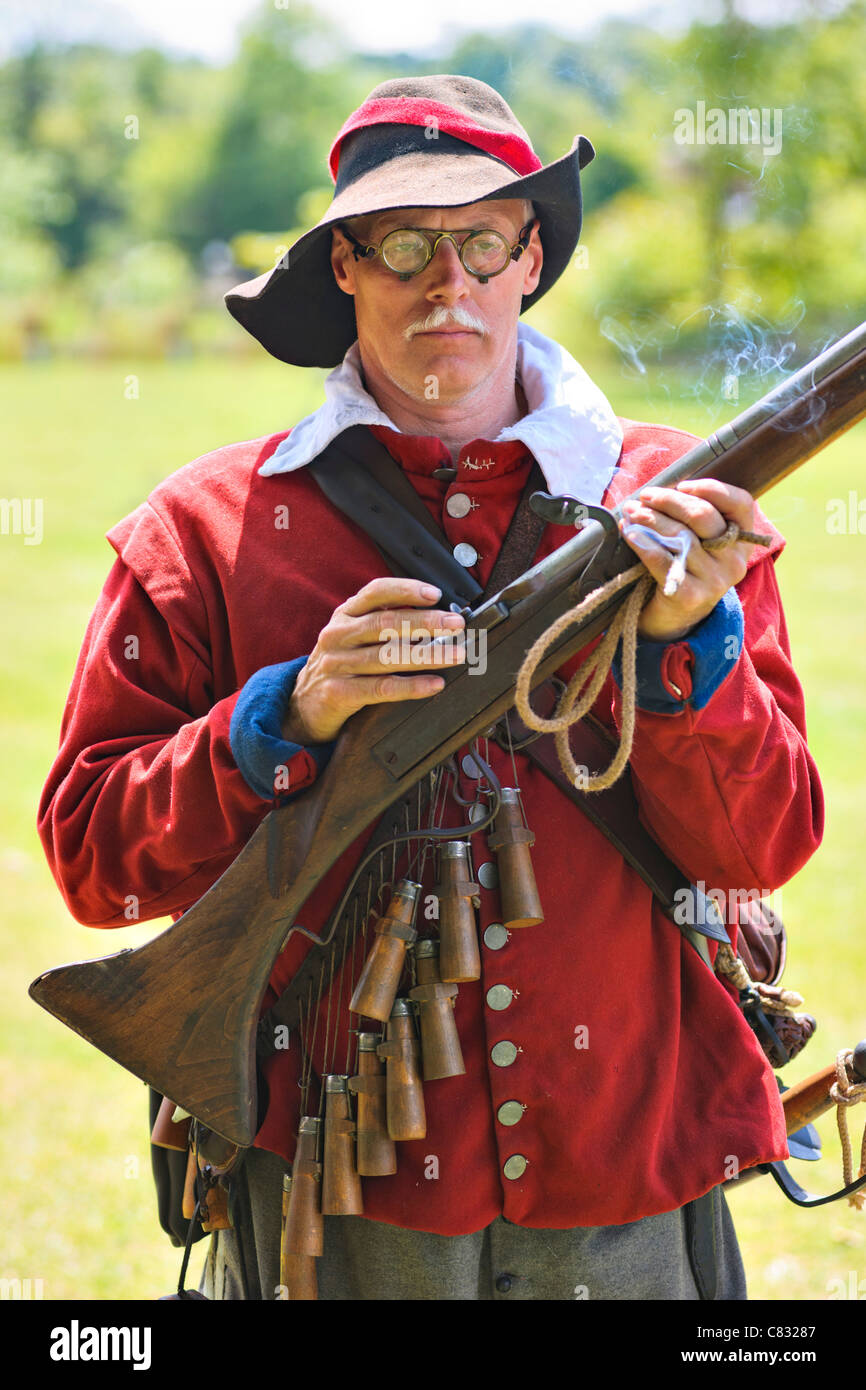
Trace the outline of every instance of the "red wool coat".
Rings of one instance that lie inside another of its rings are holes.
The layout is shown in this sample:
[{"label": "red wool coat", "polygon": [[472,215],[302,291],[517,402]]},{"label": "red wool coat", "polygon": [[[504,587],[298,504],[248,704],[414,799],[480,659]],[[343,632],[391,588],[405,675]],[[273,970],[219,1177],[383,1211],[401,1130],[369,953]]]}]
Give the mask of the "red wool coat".
[{"label": "red wool coat", "polygon": [[[482,945],[482,980],[460,986],[455,1008],[467,1074],[426,1084],[427,1138],[398,1145],[398,1174],[363,1180],[366,1215],[401,1226],[446,1234],[470,1233],[500,1214],[521,1225],[556,1228],[623,1223],[678,1207],[741,1169],[788,1154],[774,1076],[727,988],[710,973],[609,842],[525,758],[517,761],[545,917],[543,925],[513,932],[501,949]],[[95,926],[123,926],[128,895],[136,894],[143,919],[190,907],[229,865],[270,807],[244,781],[231,755],[229,725],[239,690],[259,668],[307,654],[336,606],[385,569],[374,544],[327,502],[307,469],[263,478],[257,472],[284,434],[219,449],[175,473],[108,536],[118,555],[87,633],[63,720],[61,746],[40,806],[40,831],[55,877],[75,918]],[[772,552],[756,551],[739,589],[745,617],[745,646],[733,669],[703,709],[638,714],[631,767],[645,823],[684,872],[712,887],[774,890],[798,871],[821,841],[823,797],[805,737],[803,696],[791,662],[773,563],[784,542],[776,532]],[[454,483],[431,477],[449,458],[439,440],[376,428],[453,544],[468,540],[480,555],[473,574],[485,583],[532,464],[523,443],[474,440],[462,450]],[[692,446],[685,433],[624,421],[623,455],[604,500],[610,506]],[[300,1052],[296,1036],[266,1063],[270,1105],[256,1144],[291,1158],[297,1129]],[[306,904],[300,921],[320,931],[360,852],[359,844],[346,852]],[[336,981],[332,1016],[339,1021],[336,1047],[323,1057],[325,1001],[314,1051],[315,1070],[346,1071],[349,987]],[[683,641],[668,648],[663,674],[689,697],[691,650]],[[272,990],[286,985],[308,947],[294,936],[273,970]],[[292,790],[307,787],[317,775],[314,759],[301,750],[289,765]],[[618,692],[608,680],[595,710],[613,728],[618,715]],[[481,889],[480,932],[500,918],[497,890]],[[458,520],[443,505],[455,491],[479,505]],[[559,547],[572,532],[549,526],[537,558]],[[486,993],[498,983],[514,992],[507,1009],[491,1008]],[[513,781],[505,756],[491,744],[489,760],[505,785]],[[482,833],[473,837],[474,868],[494,858]],[[490,1054],[500,1041],[516,1045],[512,1063],[498,1066]],[[504,1123],[497,1112],[509,1100],[523,1107],[516,1123]]]}]

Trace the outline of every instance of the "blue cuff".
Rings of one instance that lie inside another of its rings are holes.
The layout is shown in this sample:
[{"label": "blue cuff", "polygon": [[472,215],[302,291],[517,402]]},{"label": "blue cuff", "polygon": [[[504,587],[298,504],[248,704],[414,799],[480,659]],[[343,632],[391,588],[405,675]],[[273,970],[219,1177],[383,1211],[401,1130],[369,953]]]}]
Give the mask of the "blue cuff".
[{"label": "blue cuff", "polygon": [[[668,714],[682,711],[688,703],[695,710],[703,709],[723,682],[738,659],[743,644],[744,626],[742,607],[735,589],[731,587],[707,617],[681,640],[689,645],[693,656],[692,693],[688,700],[679,699],[668,691],[662,682],[661,671],[662,661],[669,643],[639,639],[637,645],[637,706],[643,711]],[[621,647],[618,647],[611,669],[617,684],[622,687]]]},{"label": "blue cuff", "polygon": [[[300,792],[275,793],[275,782],[279,768],[288,766],[290,760],[303,750],[302,745],[289,742],[282,738],[282,723],[287,711],[298,675],[309,658],[304,656],[293,661],[261,668],[246,682],[236,703],[230,726],[230,745],[237,765],[248,785],[260,796],[272,801],[276,796],[283,804]],[[321,772],[327,764],[335,746],[334,741],[305,748]]]}]

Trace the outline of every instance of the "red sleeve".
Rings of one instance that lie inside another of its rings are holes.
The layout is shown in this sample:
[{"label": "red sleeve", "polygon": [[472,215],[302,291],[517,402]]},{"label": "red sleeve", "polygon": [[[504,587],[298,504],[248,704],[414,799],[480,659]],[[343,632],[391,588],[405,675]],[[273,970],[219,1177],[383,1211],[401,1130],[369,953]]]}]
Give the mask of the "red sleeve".
[{"label": "red sleeve", "polygon": [[[212,673],[204,657],[205,641],[194,642],[166,618],[122,560],[116,560],[88,628],[64,714],[60,747],[39,805],[39,832],[52,870],[73,917],[89,925],[109,927],[185,910],[205,892],[236,856],[271,805],[247,786],[232,757],[228,728],[238,692],[214,701]],[[290,790],[300,790],[316,779],[316,764],[302,749],[289,764]]]},{"label": "red sleeve", "polygon": [[[807,746],[803,692],[792,665],[787,631],[772,558],[764,557],[752,564],[737,589],[744,612],[744,646],[734,667],[701,711],[686,708],[670,715],[638,711],[631,767],[643,820],[667,853],[695,881],[702,878],[708,887],[759,890],[764,896],[790,879],[805,864],[820,844],[823,831],[823,796],[817,771]],[[690,693],[687,655],[667,667],[685,696]],[[614,717],[620,725],[621,695],[615,692]],[[673,657],[689,650],[679,643]]]}]

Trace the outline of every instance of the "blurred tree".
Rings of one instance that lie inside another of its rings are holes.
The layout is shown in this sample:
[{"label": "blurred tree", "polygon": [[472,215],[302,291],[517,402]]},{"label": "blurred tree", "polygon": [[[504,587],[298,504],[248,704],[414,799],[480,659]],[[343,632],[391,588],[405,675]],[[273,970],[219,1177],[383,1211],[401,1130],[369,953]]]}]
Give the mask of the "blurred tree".
[{"label": "blurred tree", "polygon": [[137,102],[144,108],[151,112],[158,112],[166,108],[167,102],[167,85],[169,78],[171,63],[165,54],[156,49],[144,49],[133,56],[133,89]]},{"label": "blurred tree", "polygon": [[300,195],[326,177],[328,147],[349,112],[366,96],[367,83],[351,65],[339,34],[310,8],[289,2],[278,9],[272,4],[264,8],[244,37],[206,165],[199,177],[193,218],[200,238],[228,238],[248,228],[277,228],[294,225]]},{"label": "blurred tree", "polygon": [[[384,77],[451,70],[489,81],[511,102],[544,163],[562,157],[578,131],[591,138],[598,156],[584,174],[584,255],[540,309],[548,330],[569,341],[608,326],[610,342],[626,354],[654,348],[662,339],[685,352],[727,311],[794,327],[802,311],[811,338],[840,331],[866,314],[862,249],[866,239],[866,89],[861,71],[866,39],[866,0],[826,13],[816,4],[800,22],[748,23],[727,0],[719,23],[695,23],[681,36],[662,35],[628,19],[603,21],[588,39],[570,39],[532,21],[494,35],[470,31],[437,56],[352,54],[332,25],[298,0],[269,0],[249,24],[236,59],[223,69],[149,48],[130,54],[92,46],[34,47],[0,65],[0,238],[4,243],[0,295],[15,336],[26,319],[31,341],[65,312],[69,339],[96,315],[145,314],[134,289],[144,283],[159,302],[161,285],[176,286],[163,305],[193,303],[191,275],[202,272],[204,247],[229,244],[242,265],[259,270],[319,216],[330,198],[326,151],[349,112]],[[750,110],[781,118],[781,147],[774,153],[760,140],[680,143],[674,133],[683,108],[697,120],[699,102],[704,112]],[[103,293],[118,275],[129,278],[129,296]]]}]

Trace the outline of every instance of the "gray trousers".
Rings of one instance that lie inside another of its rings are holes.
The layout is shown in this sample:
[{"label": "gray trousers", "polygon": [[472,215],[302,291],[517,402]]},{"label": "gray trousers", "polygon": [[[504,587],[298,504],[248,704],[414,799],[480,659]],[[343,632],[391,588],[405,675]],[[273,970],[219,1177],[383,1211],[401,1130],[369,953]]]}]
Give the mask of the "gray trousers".
[{"label": "gray trousers", "polygon": [[[316,1261],[320,1301],[632,1300],[699,1300],[688,1257],[683,1211],[675,1211],[619,1226],[554,1230],[519,1227],[501,1218],[473,1234],[451,1237],[407,1230],[357,1217],[325,1217],[324,1255]],[[199,1289],[211,1300],[271,1300],[278,1297],[282,1179],[288,1167],[279,1156],[251,1148],[238,1177],[234,1229],[213,1234]],[[745,1300],[745,1277],[731,1218],[721,1190],[716,1188],[714,1208],[719,1300]]]}]

